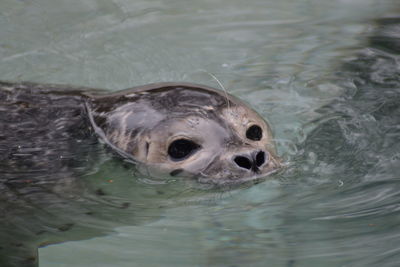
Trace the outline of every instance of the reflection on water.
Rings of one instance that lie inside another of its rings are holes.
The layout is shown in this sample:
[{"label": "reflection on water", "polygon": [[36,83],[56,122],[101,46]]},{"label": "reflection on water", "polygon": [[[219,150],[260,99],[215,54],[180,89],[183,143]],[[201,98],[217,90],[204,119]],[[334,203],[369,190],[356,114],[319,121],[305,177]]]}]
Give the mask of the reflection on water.
[{"label": "reflection on water", "polygon": [[398,224],[399,219],[400,113],[399,42],[400,24],[395,12],[398,8],[396,1],[327,1],[193,1],[113,1],[91,0],[66,2],[45,0],[31,1],[4,0],[0,4],[0,79],[64,83],[114,89],[129,87],[150,82],[180,80],[216,85],[203,70],[216,74],[230,92],[247,100],[272,123],[280,152],[288,163],[287,169],[273,180],[232,191],[200,190],[182,180],[160,183],[135,175],[132,168],[102,152],[77,181],[60,183],[56,191],[32,190],[23,197],[12,190],[0,206],[1,230],[0,253],[27,256],[31,251],[30,245],[76,240],[39,249],[41,266],[341,266],[398,266],[400,262]]}]

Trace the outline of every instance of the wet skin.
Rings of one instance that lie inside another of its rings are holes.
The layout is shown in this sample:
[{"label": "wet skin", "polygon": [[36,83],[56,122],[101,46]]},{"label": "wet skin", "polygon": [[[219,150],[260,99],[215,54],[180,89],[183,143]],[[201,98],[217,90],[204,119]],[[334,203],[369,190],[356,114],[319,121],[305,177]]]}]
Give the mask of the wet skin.
[{"label": "wet skin", "polygon": [[[279,160],[276,155],[271,131],[269,126],[263,118],[238,99],[221,91],[209,87],[186,83],[163,83],[137,87],[110,94],[103,91],[83,88],[71,88],[59,86],[24,83],[19,84],[1,83],[0,88],[4,109],[11,107],[6,116],[12,121],[24,119],[27,113],[34,118],[42,118],[13,125],[2,124],[4,138],[20,146],[30,140],[28,148],[44,151],[42,144],[55,142],[58,137],[46,141],[42,136],[64,136],[69,133],[62,147],[68,151],[68,144],[85,139],[98,137],[121,156],[134,162],[138,169],[151,176],[170,175],[196,178],[198,182],[222,184],[238,183],[270,174],[279,168]],[[34,167],[43,163],[40,153],[34,158],[26,158]],[[18,137],[8,138],[10,126],[22,134]],[[57,147],[50,147],[46,154],[57,154]],[[20,157],[13,161],[9,162],[7,166],[19,165]],[[56,167],[54,160],[48,159],[45,164]],[[40,132],[31,129],[41,127]],[[72,149],[76,149],[77,144],[73,144]],[[24,129],[28,124],[30,128]]]},{"label": "wet skin", "polygon": [[114,94],[102,96],[90,96],[87,105],[91,120],[97,134],[117,152],[137,162],[137,167],[144,172],[156,177],[160,173],[175,176],[195,177],[199,182],[221,184],[238,183],[259,177],[265,176],[276,171],[280,165],[275,151],[272,134],[269,126],[264,119],[238,99],[223,92],[209,87],[192,84],[161,83],[125,90]]},{"label": "wet skin", "polygon": [[[92,229],[82,230],[93,217],[92,210],[105,209],[101,203],[85,203],[91,208],[84,208],[79,200],[85,188],[79,188],[80,175],[89,173],[104,150],[98,143],[105,143],[107,147],[135,165],[137,169],[146,175],[163,177],[180,176],[191,178],[201,183],[224,185],[237,184],[267,176],[279,168],[279,161],[276,156],[270,128],[258,114],[234,97],[209,87],[191,84],[162,83],[142,86],[113,93],[95,89],[45,84],[0,82],[0,218],[0,266],[37,266],[37,247],[44,244],[85,238],[81,233],[86,232],[95,236],[103,233],[91,233]],[[64,234],[65,230],[71,233],[68,239]],[[57,236],[63,231],[63,239]],[[75,231],[80,234],[72,236]],[[53,216],[61,212],[61,216]]]}]

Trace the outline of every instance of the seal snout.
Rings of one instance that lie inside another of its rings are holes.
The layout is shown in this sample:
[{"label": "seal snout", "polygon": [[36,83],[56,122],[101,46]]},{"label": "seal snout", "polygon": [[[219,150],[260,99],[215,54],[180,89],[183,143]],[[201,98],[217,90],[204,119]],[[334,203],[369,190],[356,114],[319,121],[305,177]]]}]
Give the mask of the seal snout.
[{"label": "seal snout", "polygon": [[260,167],[265,163],[268,158],[267,154],[263,151],[255,151],[253,152],[239,155],[235,156],[233,160],[236,165],[237,166],[243,169],[246,169],[256,173],[260,172]]}]

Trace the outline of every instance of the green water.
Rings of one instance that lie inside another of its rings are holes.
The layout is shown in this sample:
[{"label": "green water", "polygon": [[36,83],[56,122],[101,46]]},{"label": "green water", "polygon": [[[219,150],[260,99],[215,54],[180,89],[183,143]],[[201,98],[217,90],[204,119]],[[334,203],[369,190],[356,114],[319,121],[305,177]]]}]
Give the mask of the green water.
[{"label": "green water", "polygon": [[[400,15],[400,3],[395,0],[308,0],[288,1],[256,0],[244,1],[80,0],[67,1],[55,0],[1,0],[0,5],[0,80],[48,82],[107,88],[114,90],[160,81],[186,81],[219,86],[206,72],[216,75],[229,92],[245,100],[271,122],[280,154],[288,165],[283,172],[260,184],[233,190],[204,190],[183,181],[160,182],[135,174],[131,168],[105,155],[92,171],[83,176],[80,194],[64,197],[72,200],[60,208],[50,207],[52,215],[38,213],[41,219],[77,223],[83,228],[57,235],[59,241],[75,240],[39,248],[40,266],[317,266],[400,266],[400,184],[400,90],[399,49],[386,45],[400,37],[400,27],[378,28],[387,22],[376,19]],[[78,207],[86,207],[98,216],[80,214]]]}]

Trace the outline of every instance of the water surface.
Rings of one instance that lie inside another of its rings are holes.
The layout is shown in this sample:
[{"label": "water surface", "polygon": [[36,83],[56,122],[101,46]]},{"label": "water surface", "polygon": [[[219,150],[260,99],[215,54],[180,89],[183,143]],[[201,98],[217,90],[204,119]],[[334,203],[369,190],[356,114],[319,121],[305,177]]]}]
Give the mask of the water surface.
[{"label": "water surface", "polygon": [[274,129],[279,152],[288,164],[283,172],[260,184],[233,190],[203,190],[182,181],[159,182],[137,174],[128,166],[106,154],[82,178],[82,184],[61,194],[56,203],[41,213],[35,210],[32,220],[46,226],[53,241],[78,240],[44,247],[39,250],[41,266],[400,266],[399,206],[400,126],[399,19],[399,7],[397,1],[375,0],[224,1],[157,1],[99,0],[69,1],[40,0],[30,1],[4,0],[0,4],[0,79],[14,81],[23,80],[81,85],[116,90],[152,82],[169,81],[187,81],[219,86],[206,72],[215,74],[231,93],[244,99],[270,121]]}]

